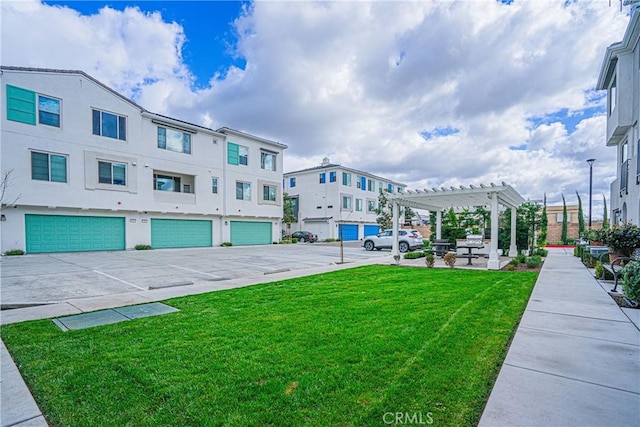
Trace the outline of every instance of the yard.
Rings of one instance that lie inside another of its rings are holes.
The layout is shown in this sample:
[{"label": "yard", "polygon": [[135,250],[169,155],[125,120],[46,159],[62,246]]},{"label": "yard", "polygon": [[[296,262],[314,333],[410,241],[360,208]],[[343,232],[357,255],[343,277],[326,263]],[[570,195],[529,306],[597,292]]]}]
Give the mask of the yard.
[{"label": "yard", "polygon": [[379,265],[164,301],[181,312],[77,331],[62,332],[49,319],[4,326],[1,335],[51,425],[362,425],[383,424],[385,413],[420,414],[425,422],[432,420],[434,425],[476,425],[505,355],[509,341],[526,304],[537,276],[536,272],[470,271],[397,267]]}]

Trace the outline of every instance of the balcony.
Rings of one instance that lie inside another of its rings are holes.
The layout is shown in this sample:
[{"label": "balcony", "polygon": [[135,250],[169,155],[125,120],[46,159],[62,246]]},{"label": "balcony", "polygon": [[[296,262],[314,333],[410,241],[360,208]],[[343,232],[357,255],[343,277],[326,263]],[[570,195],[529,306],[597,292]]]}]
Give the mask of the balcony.
[{"label": "balcony", "polygon": [[188,204],[196,204],[195,188],[194,185],[195,177],[190,175],[178,174],[161,171],[154,171],[154,201],[158,202]]}]

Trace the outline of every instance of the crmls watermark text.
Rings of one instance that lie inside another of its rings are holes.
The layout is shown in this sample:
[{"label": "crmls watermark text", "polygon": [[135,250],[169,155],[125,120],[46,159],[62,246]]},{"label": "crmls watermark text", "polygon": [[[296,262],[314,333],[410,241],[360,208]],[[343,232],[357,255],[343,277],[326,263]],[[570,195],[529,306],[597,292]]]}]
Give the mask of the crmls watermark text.
[{"label": "crmls watermark text", "polygon": [[393,424],[416,425],[429,425],[433,424],[433,416],[432,412],[385,412],[383,415],[383,422],[386,424]]}]

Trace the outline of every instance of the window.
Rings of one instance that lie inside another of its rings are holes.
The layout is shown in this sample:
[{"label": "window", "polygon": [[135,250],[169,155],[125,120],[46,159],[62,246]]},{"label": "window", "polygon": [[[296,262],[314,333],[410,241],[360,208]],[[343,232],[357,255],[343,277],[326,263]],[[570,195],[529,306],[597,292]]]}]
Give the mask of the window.
[{"label": "window", "polygon": [[102,136],[126,141],[126,117],[106,112],[93,109],[92,112],[92,126],[94,135]]},{"label": "window", "polygon": [[61,100],[43,95],[37,94],[33,91],[9,85],[6,85],[6,99],[7,119],[13,121],[33,125],[37,123],[55,127],[60,127],[60,118],[61,112],[60,108]]},{"label": "window", "polygon": [[362,185],[362,180],[366,178],[359,176],[357,176],[357,178],[356,187],[359,189],[365,188]]},{"label": "window", "polygon": [[337,175],[335,171],[331,171],[330,173],[329,171],[329,181],[332,182],[336,182],[337,176]]},{"label": "window", "polygon": [[38,152],[31,152],[31,165],[32,179],[37,180],[55,182],[67,182],[67,156]]},{"label": "window", "polygon": [[375,212],[375,200],[367,200],[367,212]]},{"label": "window", "polygon": [[292,188],[294,188],[296,185],[296,178],[294,177],[290,177],[289,183],[289,187]]},{"label": "window", "polygon": [[276,200],[276,187],[271,185],[264,185],[263,188],[263,200],[266,201],[270,201],[275,202]]},{"label": "window", "polygon": [[160,191],[177,192],[181,192],[181,178],[179,177],[168,175],[158,174],[154,174],[154,189]]},{"label": "window", "polygon": [[212,193],[214,194],[218,194],[218,179],[217,177],[213,177],[212,180]]},{"label": "window", "polygon": [[261,168],[267,170],[272,171],[276,171],[276,155],[269,153],[265,152],[261,152]]},{"label": "window", "polygon": [[393,192],[394,191],[394,187],[393,184],[389,183],[387,185],[387,189],[389,192]]},{"label": "window", "polygon": [[248,165],[248,147],[240,146],[237,144],[231,142],[227,142],[227,150],[228,164],[237,165]]},{"label": "window", "polygon": [[349,173],[343,172],[342,175],[342,185],[349,186],[351,186],[351,174]]},{"label": "window", "polygon": [[372,192],[375,191],[375,182],[373,180],[369,179],[368,181],[368,185],[367,189]]},{"label": "window", "polygon": [[319,174],[319,182],[320,184],[324,184],[326,181],[326,172],[325,174],[324,172]]},{"label": "window", "polygon": [[191,189],[191,185],[189,184],[183,184],[183,193],[187,193],[188,194],[192,193]]},{"label": "window", "polygon": [[343,196],[342,199],[342,209],[345,210],[351,210],[351,196]]},{"label": "window", "polygon": [[38,117],[39,123],[47,125],[56,127],[60,127],[60,100],[48,97],[42,95],[38,95]]},{"label": "window", "polygon": [[609,99],[609,115],[611,115],[614,110],[616,106],[617,100],[617,78],[615,75],[609,89],[608,97]]},{"label": "window", "polygon": [[362,211],[362,199],[356,199],[355,202],[355,210],[358,211]]},{"label": "window", "polygon": [[366,190],[366,187],[367,181],[366,177],[360,177],[360,186],[359,188],[363,189],[361,190]]},{"label": "window", "polygon": [[403,187],[397,187],[397,192],[399,193],[403,193],[404,189]]},{"label": "window", "polygon": [[240,146],[239,149],[239,164],[242,165],[248,165],[248,151],[249,153],[248,147]]},{"label": "window", "polygon": [[236,184],[236,199],[239,200],[243,200],[250,201],[251,199],[251,184],[249,183],[237,181]]},{"label": "window", "polygon": [[383,184],[382,182],[378,182],[378,192],[382,192],[383,190]]},{"label": "window", "polygon": [[121,163],[98,161],[98,182],[102,184],[118,185],[125,186],[126,184],[126,165]]},{"label": "window", "polygon": [[[557,213],[556,216],[556,222],[561,223],[563,222],[563,213]],[[567,223],[571,223],[571,213],[567,213]]]},{"label": "window", "polygon": [[157,136],[157,144],[158,148],[181,153],[190,154],[191,152],[191,134],[163,127],[158,127]]}]

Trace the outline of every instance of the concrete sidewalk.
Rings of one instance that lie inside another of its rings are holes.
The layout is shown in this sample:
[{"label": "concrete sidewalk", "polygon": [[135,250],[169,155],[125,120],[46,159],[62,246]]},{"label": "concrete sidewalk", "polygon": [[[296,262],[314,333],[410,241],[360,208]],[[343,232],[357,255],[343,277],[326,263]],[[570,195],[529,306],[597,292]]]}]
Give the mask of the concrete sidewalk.
[{"label": "concrete sidewalk", "polygon": [[631,309],[622,311],[595,278],[568,249],[551,249],[541,272],[478,426],[640,426],[640,331],[625,313]]}]

